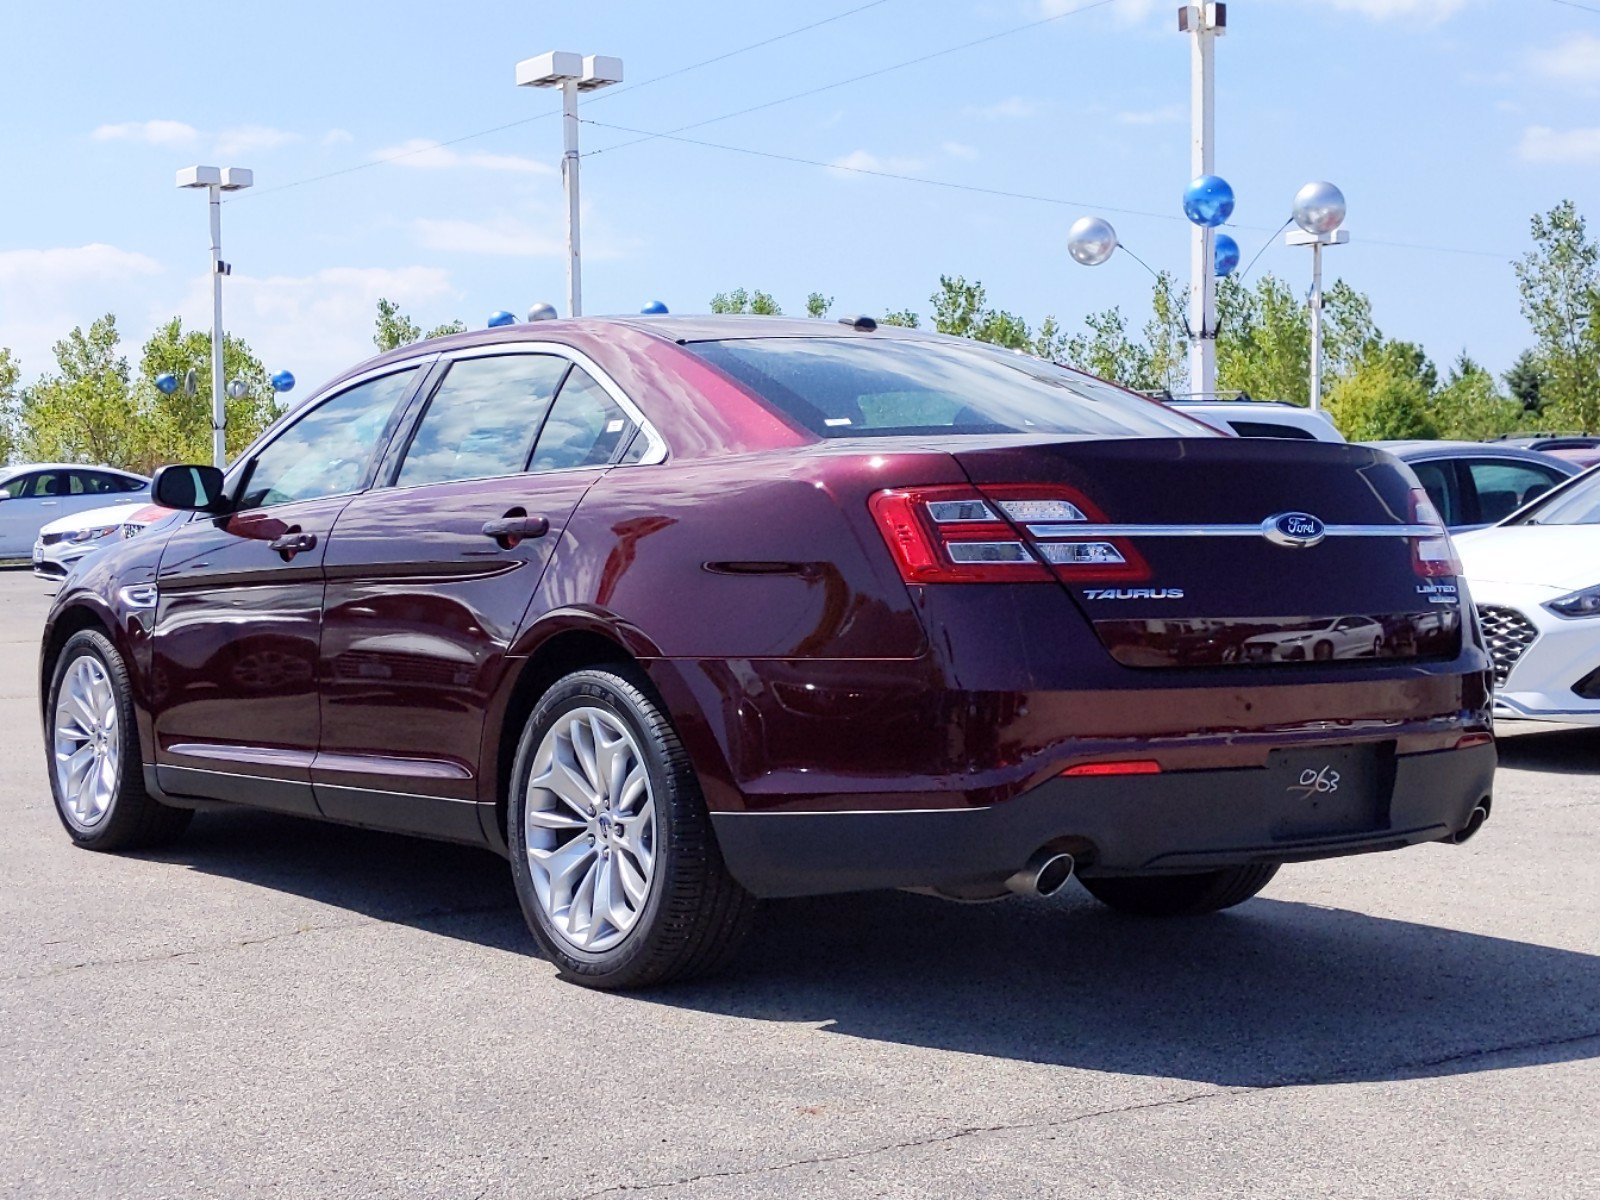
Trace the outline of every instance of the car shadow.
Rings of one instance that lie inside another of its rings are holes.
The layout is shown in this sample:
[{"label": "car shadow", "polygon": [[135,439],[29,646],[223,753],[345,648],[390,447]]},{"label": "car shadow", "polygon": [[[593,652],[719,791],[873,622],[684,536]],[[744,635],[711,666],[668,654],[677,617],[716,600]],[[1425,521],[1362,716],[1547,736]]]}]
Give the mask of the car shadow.
[{"label": "car shadow", "polygon": [[1585,727],[1570,727],[1508,732],[1502,725],[1497,742],[1500,766],[1508,768],[1565,774],[1592,774],[1600,772],[1600,729]]},{"label": "car shadow", "polygon": [[[1255,1087],[1453,1075],[1511,1065],[1498,1052],[1519,1049],[1516,1065],[1600,1056],[1600,956],[1334,908],[1263,897],[1225,914],[1188,920],[1150,921],[1117,916],[1072,886],[1055,899],[967,906],[904,892],[774,902],[763,909],[755,935],[725,975],[633,994],[638,1002],[767,1022],[808,1024],[852,1038],[1107,1072]],[[202,814],[183,843],[160,859],[501,950],[534,954],[503,863],[488,852],[262,814]]]}]

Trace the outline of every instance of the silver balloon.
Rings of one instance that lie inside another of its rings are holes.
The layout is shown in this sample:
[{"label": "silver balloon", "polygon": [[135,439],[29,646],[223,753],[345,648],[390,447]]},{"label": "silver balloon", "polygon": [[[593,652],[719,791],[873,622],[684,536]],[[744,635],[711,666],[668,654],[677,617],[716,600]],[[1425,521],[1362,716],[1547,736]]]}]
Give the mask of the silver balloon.
[{"label": "silver balloon", "polygon": [[243,399],[249,394],[250,386],[248,382],[242,379],[235,378],[226,384],[226,392],[228,396],[236,400]]},{"label": "silver balloon", "polygon": [[528,311],[527,316],[527,322],[556,319],[558,314],[554,306],[548,303],[539,302],[532,305]]},{"label": "silver balloon", "polygon": [[1071,226],[1068,233],[1068,249],[1072,258],[1081,265],[1096,266],[1108,261],[1118,246],[1117,234],[1109,222],[1097,217],[1082,217]]},{"label": "silver balloon", "polygon": [[1325,181],[1307,183],[1296,194],[1293,205],[1293,217],[1296,224],[1307,233],[1318,234],[1327,234],[1337,230],[1346,217],[1346,203],[1344,195],[1336,185]]}]

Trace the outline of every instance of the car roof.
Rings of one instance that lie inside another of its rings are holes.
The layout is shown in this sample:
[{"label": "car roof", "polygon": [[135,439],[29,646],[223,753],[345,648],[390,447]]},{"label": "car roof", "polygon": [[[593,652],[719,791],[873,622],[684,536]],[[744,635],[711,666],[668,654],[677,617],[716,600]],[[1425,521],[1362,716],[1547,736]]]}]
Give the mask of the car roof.
[{"label": "car roof", "polygon": [[1402,458],[1417,457],[1463,457],[1469,455],[1491,458],[1495,457],[1543,463],[1555,462],[1573,465],[1546,453],[1500,442],[1479,442],[1463,440],[1412,440],[1375,441],[1364,443]]},{"label": "car roof", "polygon": [[41,471],[90,470],[107,472],[132,478],[145,479],[146,477],[135,472],[102,464],[46,462],[42,463],[15,464],[0,469],[0,480],[8,480],[23,474]]}]

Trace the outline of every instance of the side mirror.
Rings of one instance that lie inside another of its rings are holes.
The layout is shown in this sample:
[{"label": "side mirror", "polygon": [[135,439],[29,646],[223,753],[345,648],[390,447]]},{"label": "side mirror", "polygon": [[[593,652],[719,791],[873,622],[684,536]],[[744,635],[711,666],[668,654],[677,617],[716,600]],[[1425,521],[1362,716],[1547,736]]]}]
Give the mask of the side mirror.
[{"label": "side mirror", "polygon": [[159,468],[152,477],[151,491],[153,502],[177,510],[212,513],[221,511],[224,500],[224,474],[217,467],[206,465],[170,465]]}]

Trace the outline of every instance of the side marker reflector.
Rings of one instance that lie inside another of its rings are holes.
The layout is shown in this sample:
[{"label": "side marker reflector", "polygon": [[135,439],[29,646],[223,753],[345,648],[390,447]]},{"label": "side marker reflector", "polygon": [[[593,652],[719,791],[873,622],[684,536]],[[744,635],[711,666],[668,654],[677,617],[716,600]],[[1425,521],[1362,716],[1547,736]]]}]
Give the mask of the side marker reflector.
[{"label": "side marker reflector", "polygon": [[1066,777],[1095,777],[1160,774],[1163,769],[1156,760],[1127,760],[1123,761],[1086,763],[1066,768],[1061,774]]}]

